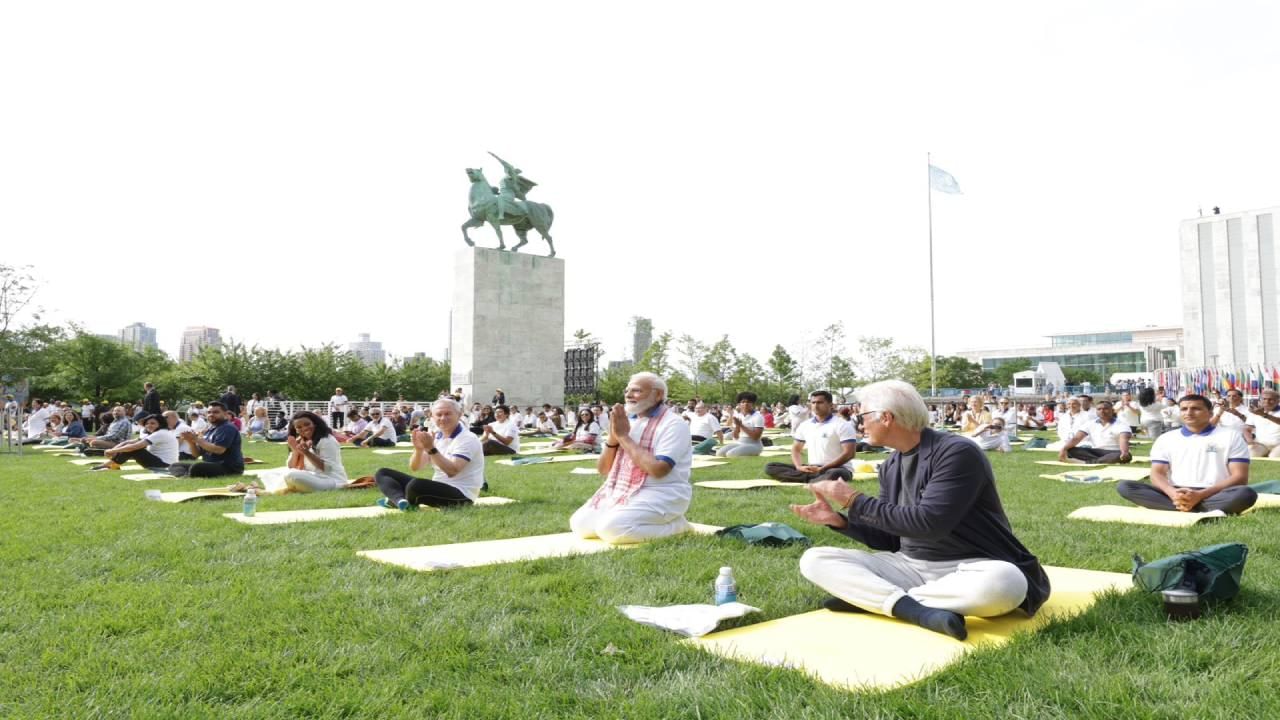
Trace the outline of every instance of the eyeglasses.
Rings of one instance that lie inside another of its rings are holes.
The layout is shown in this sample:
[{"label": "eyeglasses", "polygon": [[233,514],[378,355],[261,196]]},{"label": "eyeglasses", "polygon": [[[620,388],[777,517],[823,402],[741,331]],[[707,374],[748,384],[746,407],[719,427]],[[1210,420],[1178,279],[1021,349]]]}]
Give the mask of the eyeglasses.
[{"label": "eyeglasses", "polygon": [[878,410],[874,410],[855,414],[860,421],[865,421],[864,418],[869,415],[882,413],[883,411]]}]

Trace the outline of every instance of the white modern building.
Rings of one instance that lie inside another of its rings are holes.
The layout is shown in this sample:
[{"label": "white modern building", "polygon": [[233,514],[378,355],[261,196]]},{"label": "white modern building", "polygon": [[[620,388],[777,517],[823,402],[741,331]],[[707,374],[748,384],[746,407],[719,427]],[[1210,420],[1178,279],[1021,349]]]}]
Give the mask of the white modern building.
[{"label": "white modern building", "polygon": [[358,357],[365,365],[374,365],[386,362],[386,354],[380,341],[372,341],[369,333],[359,333],[357,341],[349,343],[349,351]]},{"label": "white modern building", "polygon": [[1276,248],[1275,219],[1280,213],[1280,206],[1263,209],[1213,215],[1185,220],[1180,225],[1183,321],[1185,332],[1185,367],[1280,364],[1280,298],[1277,294],[1277,274],[1280,270]]},{"label": "white modern building", "polygon": [[1155,370],[1180,366],[1183,353],[1183,328],[1148,326],[1141,328],[1086,332],[1061,333],[1047,336],[1047,345],[962,351],[954,354],[981,365],[984,371],[993,370],[1005,363],[1021,359],[1030,360],[1033,368],[1040,363],[1055,363],[1065,372],[1075,369],[1084,369],[1098,374],[1105,383],[1114,373],[1147,373]]},{"label": "white modern building", "polygon": [[118,339],[121,344],[140,352],[149,347],[153,348],[158,347],[156,330],[140,322],[136,322],[118,331]]},{"label": "white modern building", "polygon": [[220,348],[222,343],[219,329],[205,326],[191,326],[184,329],[179,354],[179,362],[186,362],[194,358],[202,350],[207,347]]}]

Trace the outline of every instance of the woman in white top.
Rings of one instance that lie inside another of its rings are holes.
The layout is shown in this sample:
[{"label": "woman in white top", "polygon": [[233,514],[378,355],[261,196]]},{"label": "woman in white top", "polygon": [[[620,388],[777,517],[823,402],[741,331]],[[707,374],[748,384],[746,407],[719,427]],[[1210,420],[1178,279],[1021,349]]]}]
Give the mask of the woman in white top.
[{"label": "woman in white top", "polygon": [[1158,401],[1155,392],[1151,387],[1141,389],[1138,394],[1139,416],[1140,425],[1147,433],[1150,438],[1154,439],[1160,436],[1164,430],[1163,404]]},{"label": "woman in white top", "polygon": [[308,492],[337,489],[348,482],[341,456],[340,447],[327,423],[318,415],[309,411],[297,411],[290,420],[287,442],[291,450],[287,464],[289,469],[267,472],[262,475],[263,492],[270,494],[284,494],[292,492]]},{"label": "woman in white top", "polygon": [[178,461],[178,441],[167,428],[161,416],[155,415],[147,415],[141,419],[142,431],[138,440],[122,442],[104,453],[108,461],[108,467],[115,469],[131,460],[148,469],[165,469]]},{"label": "woman in white top", "polygon": [[802,423],[810,417],[810,413],[807,407],[800,403],[800,398],[798,394],[793,394],[788,401],[787,413],[789,421],[789,426],[793,431],[799,428]]},{"label": "woman in white top", "polygon": [[582,408],[578,412],[576,425],[572,433],[557,442],[554,446],[584,452],[599,452],[599,438],[601,434],[600,426],[595,420],[594,413],[588,408]]}]

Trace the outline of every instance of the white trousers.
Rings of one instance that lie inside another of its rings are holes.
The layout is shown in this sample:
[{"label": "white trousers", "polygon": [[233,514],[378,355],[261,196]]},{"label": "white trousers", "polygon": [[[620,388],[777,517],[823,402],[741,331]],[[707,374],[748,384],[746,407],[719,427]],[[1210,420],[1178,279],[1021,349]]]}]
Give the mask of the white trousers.
[{"label": "white trousers", "polygon": [[592,508],[589,500],[570,517],[570,529],[581,538],[598,538],[612,544],[626,544],[642,542],[685,532],[690,528],[685,516],[692,496],[691,487],[686,483],[669,485],[643,486],[622,505],[607,507],[603,501],[600,508]]},{"label": "white trousers", "polygon": [[1018,607],[1026,597],[1027,579],[1016,566],[1008,562],[979,558],[949,561],[926,561],[913,559],[899,552],[875,552],[829,547],[816,547],[807,550],[800,559],[800,571],[804,577],[836,597],[868,611],[890,616],[893,606],[904,596],[910,596],[926,607],[980,617],[992,617],[1005,614]]},{"label": "white trousers", "polygon": [[984,450],[990,451],[1011,452],[1010,438],[1004,434],[989,434],[985,433],[979,436],[969,438]]},{"label": "white trousers", "polygon": [[757,456],[761,454],[763,450],[763,444],[740,441],[736,441],[723,445],[716,450],[716,455],[723,457],[734,457]]},{"label": "white trousers", "polygon": [[278,494],[288,490],[296,492],[307,492],[333,490],[345,483],[338,478],[300,469],[285,470],[262,474],[260,478],[267,493]]}]

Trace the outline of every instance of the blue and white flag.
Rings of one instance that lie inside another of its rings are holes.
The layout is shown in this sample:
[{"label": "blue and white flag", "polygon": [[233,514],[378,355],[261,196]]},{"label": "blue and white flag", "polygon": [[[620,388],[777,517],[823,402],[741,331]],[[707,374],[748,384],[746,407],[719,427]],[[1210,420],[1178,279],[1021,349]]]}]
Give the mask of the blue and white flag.
[{"label": "blue and white flag", "polygon": [[930,184],[932,189],[941,192],[951,194],[961,194],[961,191],[955,178],[947,172],[937,167],[930,164],[929,166]]}]

